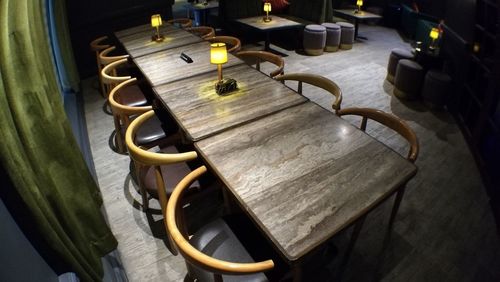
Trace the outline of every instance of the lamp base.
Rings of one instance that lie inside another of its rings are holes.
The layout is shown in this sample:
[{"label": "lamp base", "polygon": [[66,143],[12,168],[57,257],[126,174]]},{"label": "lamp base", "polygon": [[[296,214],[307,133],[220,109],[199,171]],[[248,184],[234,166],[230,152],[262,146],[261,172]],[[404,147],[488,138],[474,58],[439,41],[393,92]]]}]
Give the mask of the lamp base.
[{"label": "lamp base", "polygon": [[265,22],[269,22],[272,21],[272,17],[263,17],[263,21]]},{"label": "lamp base", "polygon": [[229,93],[237,89],[237,84],[236,80],[230,78],[226,78],[217,82],[215,85],[215,89],[217,94],[223,96],[229,95]]},{"label": "lamp base", "polygon": [[152,41],[159,42],[161,42],[166,38],[162,35],[153,35],[152,37]]}]

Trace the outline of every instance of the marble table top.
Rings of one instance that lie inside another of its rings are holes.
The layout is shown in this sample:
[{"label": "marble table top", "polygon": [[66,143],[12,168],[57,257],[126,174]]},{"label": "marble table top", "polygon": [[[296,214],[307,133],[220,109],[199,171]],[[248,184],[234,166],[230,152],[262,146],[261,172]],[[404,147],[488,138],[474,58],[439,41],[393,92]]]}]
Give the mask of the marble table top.
[{"label": "marble table top", "polygon": [[377,19],[382,18],[382,16],[372,13],[364,11],[361,11],[357,13],[354,12],[357,10],[353,9],[334,9],[334,12],[338,14],[352,18],[356,18],[361,20],[364,19]]},{"label": "marble table top", "polygon": [[[153,87],[183,79],[201,74],[215,70],[217,66],[210,63],[210,44],[204,41],[166,50],[134,58],[134,62],[142,72]],[[228,62],[222,66],[224,69],[233,65],[244,64],[244,62],[231,54],[228,54]],[[188,63],[180,58],[181,53],[188,55],[194,62]]]},{"label": "marble table top", "polygon": [[128,35],[123,35],[119,37],[117,33],[116,33],[119,40],[131,58],[135,58],[149,54],[182,46],[204,41],[203,39],[184,30],[168,25],[163,25],[161,34],[165,37],[162,42],[156,42],[152,40],[152,35],[154,34],[154,30],[150,27],[138,32],[133,32],[129,31]]},{"label": "marble table top", "polygon": [[416,166],[386,146],[332,113],[311,102],[307,102],[284,110],[241,126],[223,132],[195,143],[198,152],[225,184],[243,208],[286,259],[291,263],[299,259],[365,214],[414,176],[417,170]]},{"label": "marble table top", "polygon": [[214,65],[211,72],[189,77],[174,83],[163,84],[153,88],[156,95],[165,107],[172,115],[191,141],[197,141],[236,126],[250,122],[262,117],[295,105],[306,102],[308,99],[264,74],[244,64],[223,68],[224,78],[234,78],[238,84],[238,89],[227,96],[220,96],[216,94],[214,86],[217,80],[217,72]]},{"label": "marble table top", "polygon": [[236,21],[255,28],[263,31],[281,29],[294,27],[298,26],[302,26],[303,24],[288,19],[273,15],[271,15],[272,20],[268,22],[263,22],[263,16],[252,17],[248,18],[237,19]]}]

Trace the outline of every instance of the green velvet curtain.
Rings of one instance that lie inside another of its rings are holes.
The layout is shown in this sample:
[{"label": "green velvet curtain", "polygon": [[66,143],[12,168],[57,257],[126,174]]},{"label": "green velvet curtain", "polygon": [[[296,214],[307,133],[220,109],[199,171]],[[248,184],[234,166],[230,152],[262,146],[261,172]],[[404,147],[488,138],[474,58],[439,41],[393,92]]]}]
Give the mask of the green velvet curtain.
[{"label": "green velvet curtain", "polygon": [[17,192],[29,208],[41,235],[53,250],[60,255],[61,259],[68,263],[83,281],[95,281],[101,279],[103,273],[100,257],[116,248],[117,243],[100,211],[102,200],[98,189],[86,166],[73,135],[62,104],[50,50],[45,19],[45,0],[0,0],[0,130],[2,137],[0,144],[0,160],[11,178]]}]

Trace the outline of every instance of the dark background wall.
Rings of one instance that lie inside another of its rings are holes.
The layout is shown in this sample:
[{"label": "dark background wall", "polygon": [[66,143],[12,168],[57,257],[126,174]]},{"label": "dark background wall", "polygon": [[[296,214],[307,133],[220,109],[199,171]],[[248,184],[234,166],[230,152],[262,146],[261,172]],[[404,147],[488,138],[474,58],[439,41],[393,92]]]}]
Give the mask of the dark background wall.
[{"label": "dark background wall", "polygon": [[74,54],[77,63],[81,78],[85,78],[96,74],[95,55],[89,51],[89,42],[98,37],[105,35],[111,35],[115,31],[137,25],[149,23],[151,14],[161,14],[164,19],[168,19],[172,17],[172,6],[175,0],[89,0],[85,1],[67,1],[69,22]]}]

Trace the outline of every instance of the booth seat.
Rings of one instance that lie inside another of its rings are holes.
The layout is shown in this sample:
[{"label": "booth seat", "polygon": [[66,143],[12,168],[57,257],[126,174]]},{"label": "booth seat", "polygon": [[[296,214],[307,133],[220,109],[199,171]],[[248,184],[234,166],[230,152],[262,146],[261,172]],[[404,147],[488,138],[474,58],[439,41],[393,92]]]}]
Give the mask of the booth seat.
[{"label": "booth seat", "polygon": [[[400,24],[402,32],[410,39],[415,39],[417,32],[417,28],[418,22],[423,20],[428,22],[437,24],[439,21],[439,19],[431,15],[426,14],[421,12],[417,12],[407,5],[402,4],[401,11],[401,24]],[[428,32],[427,35],[428,38]]]}]

